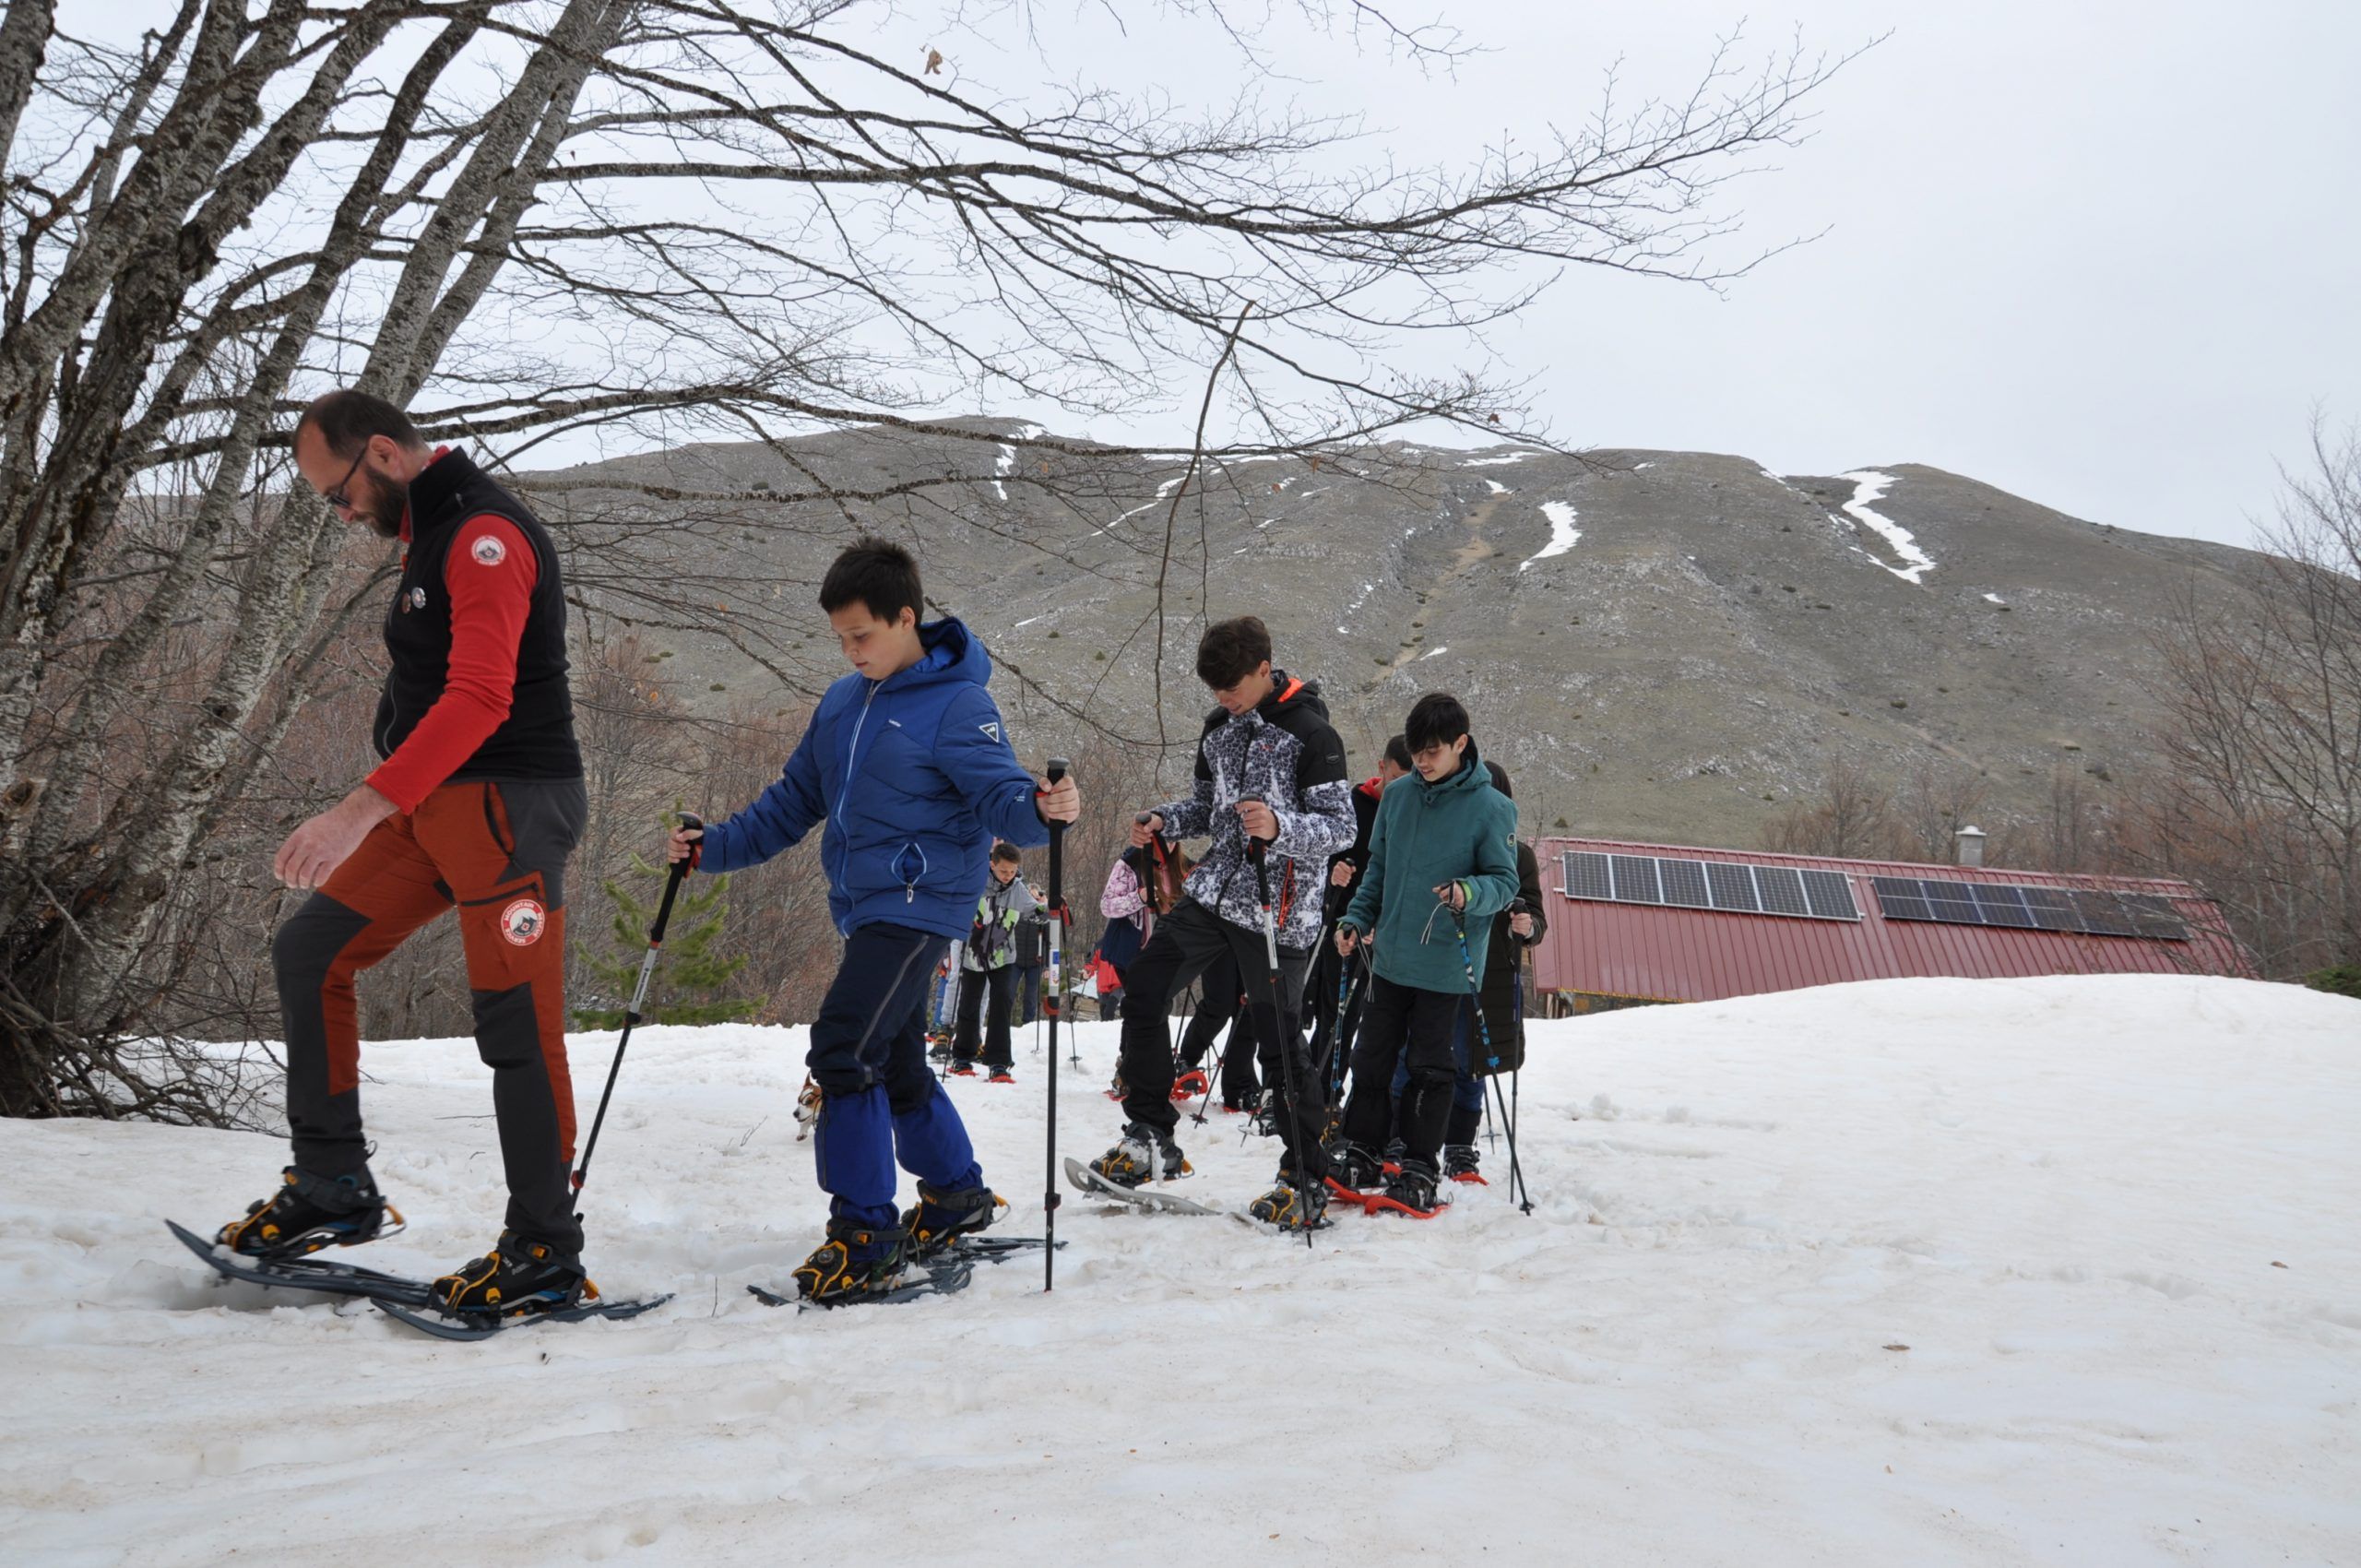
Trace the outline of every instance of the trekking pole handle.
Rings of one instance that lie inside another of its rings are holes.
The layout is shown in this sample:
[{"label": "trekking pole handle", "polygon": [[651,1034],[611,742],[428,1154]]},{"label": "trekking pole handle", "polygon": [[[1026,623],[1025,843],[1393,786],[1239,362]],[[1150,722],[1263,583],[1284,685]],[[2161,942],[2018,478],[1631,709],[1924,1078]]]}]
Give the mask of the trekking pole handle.
[{"label": "trekking pole handle", "polygon": [[[1251,833],[1245,832],[1241,824],[1241,830],[1246,842],[1246,851],[1256,875],[1259,902],[1267,907],[1270,902],[1265,857],[1267,847],[1264,841]],[[1258,804],[1267,804],[1260,795],[1241,795],[1236,803],[1242,805],[1250,802]]]},{"label": "trekking pole handle", "polygon": [[[643,960],[627,1012],[630,1020],[636,1023],[654,970],[678,892],[698,857],[694,851],[689,857],[671,862],[668,878],[649,934],[648,950]],[[680,817],[682,828],[694,828],[701,837],[705,824],[695,814],[681,813]]]}]

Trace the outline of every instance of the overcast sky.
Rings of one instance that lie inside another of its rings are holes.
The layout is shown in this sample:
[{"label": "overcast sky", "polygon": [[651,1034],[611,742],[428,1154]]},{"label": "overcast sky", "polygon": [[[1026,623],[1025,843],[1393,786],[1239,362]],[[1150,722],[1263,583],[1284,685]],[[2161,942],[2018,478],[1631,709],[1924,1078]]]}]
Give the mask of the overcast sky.
[{"label": "overcast sky", "polygon": [[[1597,104],[1602,69],[1620,57],[1626,90],[1679,91],[1693,80],[1715,36],[1741,23],[1758,53],[1800,31],[1809,45],[1838,53],[1891,33],[1819,95],[1813,139],[1733,190],[1752,243],[1830,231],[1815,244],[1772,260],[1724,293],[1593,271],[1571,274],[1500,348],[1536,381],[1537,408],[1561,441],[1735,452],[1795,473],[1920,461],[1975,477],[2075,515],[2130,528],[2244,542],[2276,490],[2275,460],[2299,460],[2315,403],[2339,423],[2361,420],[2361,6],[2343,3],[2237,5],[1790,0],[1778,11],[1729,0],[1651,0],[1611,6],[1505,0],[1418,7],[1402,16],[1449,15],[1496,51],[1442,80],[1340,48],[1307,64],[1307,101],[1322,108],[1363,107],[1411,157],[1465,149],[1548,117],[1569,123]],[[1174,90],[1191,96],[1186,71],[1168,63]],[[1211,44],[1200,69],[1223,68]]]},{"label": "overcast sky", "polygon": [[[1494,342],[1507,373],[1532,380],[1536,413],[1569,445],[1724,450],[1793,474],[1916,461],[1955,470],[2094,521],[2241,543],[2273,503],[2276,461],[2300,462],[2315,405],[2340,427],[2361,420],[2361,5],[2350,0],[2251,0],[2235,6],[2171,0],[1786,0],[1777,10],[1738,0],[1378,0],[1404,19],[1447,15],[1486,53],[1442,77],[1301,28],[1299,5],[1351,12],[1347,0],[1220,0],[1268,53],[1275,75],[1259,78],[1212,27],[1124,0],[1120,29],[1102,0],[883,0],[834,24],[887,57],[917,63],[938,43],[961,92],[1026,100],[1040,81],[1084,82],[1205,106],[1258,87],[1264,102],[1367,115],[1371,136],[1354,156],[1452,166],[1499,142],[1594,113],[1607,67],[1620,60],[1623,97],[1682,94],[1696,83],[1716,39],[1744,24],[1750,63],[1799,34],[1811,50],[1840,53],[1888,34],[1813,98],[1812,139],[1727,192],[1747,230],[1722,259],[1827,230],[1716,293],[1691,285],[1578,269]],[[1179,428],[1073,431],[1073,417],[1015,408],[1067,433],[1185,440],[1194,387],[1165,411]],[[114,7],[83,0],[83,22],[129,30],[162,0]],[[1422,339],[1402,352],[1459,365],[1466,356]],[[942,28],[941,7],[965,4],[979,30]]]}]

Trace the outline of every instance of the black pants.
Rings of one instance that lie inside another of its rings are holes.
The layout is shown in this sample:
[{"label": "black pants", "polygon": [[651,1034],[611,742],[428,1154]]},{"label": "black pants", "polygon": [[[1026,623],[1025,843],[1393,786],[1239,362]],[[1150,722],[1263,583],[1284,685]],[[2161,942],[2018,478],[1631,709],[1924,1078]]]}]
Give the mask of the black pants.
[{"label": "black pants", "polygon": [[583,1246],[568,1170],[575,1152],[575,1117],[564,1036],[564,867],[587,812],[584,784],[579,779],[528,782],[463,781],[440,785],[412,813],[387,817],[279,930],[271,948],[288,1050],[287,1103],[294,1165],[332,1179],[366,1172],[367,1147],[361,1113],[356,976],[385,959],[420,927],[457,908],[480,1056],[492,1069],[492,1095],[509,1197],[506,1228],[572,1256]]},{"label": "black pants", "polygon": [[1363,977],[1359,989],[1351,992],[1341,1028],[1337,1023],[1339,983],[1347,977],[1347,966],[1367,963],[1359,954],[1349,961],[1336,952],[1333,941],[1326,941],[1317,956],[1306,988],[1311,1023],[1310,1044],[1311,1058],[1323,1067],[1324,1091],[1333,1099],[1342,1089],[1355,1033],[1366,1000],[1367,980]]},{"label": "black pants", "polygon": [[[1016,992],[1019,971],[1012,965],[986,971],[961,970],[954,1051],[955,1062],[976,1062],[981,1032],[983,1063],[989,1067],[1012,1066],[1011,1014]],[[979,1030],[979,1012],[986,1015]]]},{"label": "black pants", "polygon": [[1121,1070],[1127,1091],[1124,1106],[1127,1120],[1171,1133],[1178,1125],[1178,1111],[1170,1098],[1174,1075],[1168,1012],[1172,995],[1226,956],[1252,980],[1246,992],[1255,1032],[1272,1058],[1289,1064],[1277,1075],[1283,1093],[1289,1077],[1302,1089],[1301,1103],[1287,1103],[1279,1123],[1287,1152],[1281,1171],[1318,1182],[1327,1171],[1320,1143],[1322,1124],[1321,1099],[1299,1030],[1295,1006],[1310,956],[1282,954],[1275,1006],[1269,982],[1264,934],[1233,924],[1198,905],[1188,902],[1162,920],[1145,948],[1126,971]]},{"label": "black pants", "polygon": [[1229,1032],[1222,1052],[1219,1073],[1224,1106],[1249,1111],[1254,1106],[1261,1082],[1275,1078],[1279,1069],[1275,1056],[1263,1052],[1264,1079],[1257,1079],[1257,1032],[1240,1006],[1241,988],[1237,962],[1226,954],[1207,968],[1199,980],[1200,1002],[1184,1028],[1180,1047],[1180,1062],[1184,1072],[1202,1068],[1226,1027]]},{"label": "black pants", "polygon": [[1352,1088],[1341,1126],[1345,1138],[1372,1153],[1383,1147],[1394,1121],[1392,1091],[1397,1063],[1406,1055],[1408,1074],[1399,1107],[1399,1128],[1407,1156],[1434,1166],[1446,1130],[1457,1066],[1453,1047],[1453,1023],[1465,993],[1436,992],[1398,985],[1372,972],[1366,983],[1367,998],[1352,1058]]}]

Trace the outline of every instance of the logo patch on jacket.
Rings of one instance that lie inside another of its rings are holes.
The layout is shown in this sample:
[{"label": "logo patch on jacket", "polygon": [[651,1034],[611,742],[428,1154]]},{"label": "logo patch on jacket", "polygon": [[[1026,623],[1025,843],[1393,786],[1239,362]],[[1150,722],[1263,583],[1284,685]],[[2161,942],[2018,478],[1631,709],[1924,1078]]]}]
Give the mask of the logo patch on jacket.
[{"label": "logo patch on jacket", "polygon": [[546,911],[540,902],[529,897],[520,897],[511,902],[500,911],[500,932],[508,943],[520,946],[528,946],[538,942],[546,927]]},{"label": "logo patch on jacket", "polygon": [[428,596],[426,590],[422,586],[415,586],[409,590],[404,606],[406,610],[421,610],[426,606]]},{"label": "logo patch on jacket", "polygon": [[979,729],[996,743],[1002,741],[1001,725],[996,721],[979,725]]},{"label": "logo patch on jacket", "polygon": [[500,565],[505,560],[506,549],[501,540],[492,534],[485,534],[475,540],[470,548],[470,556],[479,564],[488,567]]}]

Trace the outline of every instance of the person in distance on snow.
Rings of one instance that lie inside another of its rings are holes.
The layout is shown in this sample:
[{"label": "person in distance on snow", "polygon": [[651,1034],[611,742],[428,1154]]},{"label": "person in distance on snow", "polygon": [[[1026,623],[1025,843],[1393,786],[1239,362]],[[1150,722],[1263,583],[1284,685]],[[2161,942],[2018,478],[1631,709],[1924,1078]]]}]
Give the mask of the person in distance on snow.
[{"label": "person in distance on snow", "polygon": [[[781,775],[753,803],[711,828],[675,830],[667,855],[710,872],[739,870],[777,857],[821,825],[832,916],[845,944],[841,964],[812,1028],[807,1063],[821,1098],[813,1145],[819,1185],[832,1195],[825,1238],[794,1274],[802,1295],[825,1302],[891,1286],[908,1263],[991,1223],[997,1206],[952,1100],[927,1065],[923,1031],[928,983],[950,940],[967,934],[987,878],[987,851],[995,835],[1017,846],[1046,844],[1051,821],[1072,823],[1080,812],[1074,780],[1039,785],[1016,761],[987,687],[991,663],[981,643],[955,618],[922,624],[920,575],[909,552],[886,540],[864,537],[836,557],[818,596],[853,670],[826,691]],[[896,1163],[916,1176],[918,1203],[905,1214],[896,1210]]]},{"label": "person in distance on snow", "polygon": [[979,897],[962,959],[952,1074],[973,1077],[980,1043],[982,1062],[994,1083],[1014,1083],[1011,1024],[1018,977],[1016,944],[1017,922],[1039,906],[1020,873],[1021,855],[1014,846],[1002,841],[991,848],[986,887]]},{"label": "person in distance on snow", "polygon": [[276,1194],[219,1231],[216,1241],[243,1254],[279,1259],[371,1241],[401,1223],[372,1179],[362,1122],[355,976],[388,956],[413,932],[457,906],[481,1057],[493,1069],[492,1097],[509,1197],[504,1231],[491,1252],[433,1283],[447,1310],[503,1314],[568,1306],[596,1293],[584,1274],[569,1177],[575,1122],[564,1033],[564,873],[587,810],[564,653],[565,600],[555,548],[532,512],[458,450],[429,446],[402,410],[373,395],[340,390],[314,399],[299,417],[293,440],[296,467],[333,510],[406,548],[383,633],[390,658],[372,738],[381,764],[336,806],[297,826],[276,853],[273,874],[310,897],[279,927],[271,950],[287,1043],[287,1107],[293,1155]]},{"label": "person in distance on snow", "polygon": [[[1133,825],[1132,842],[1145,848],[1156,834],[1212,839],[1186,883],[1190,899],[1161,920],[1146,947],[1127,972],[1121,1056],[1127,1123],[1121,1141],[1091,1166],[1103,1179],[1127,1187],[1189,1172],[1173,1134],[1179,1120],[1169,1095],[1174,1076],[1168,1016],[1171,997],[1193,978],[1226,956],[1235,960],[1251,997],[1257,1032],[1299,1089],[1301,1101],[1287,1106],[1281,1131],[1287,1146],[1276,1184],[1249,1209],[1257,1218],[1287,1227],[1315,1224],[1325,1204],[1320,1098],[1297,1026],[1297,1004],[1320,925],[1320,890],[1329,857],[1351,844],[1354,825],[1345,753],[1314,683],[1273,670],[1270,635],[1258,618],[1240,617],[1210,625],[1200,641],[1195,670],[1219,704],[1204,723],[1191,797],[1154,808]],[[1264,846],[1281,960],[1275,1000],[1249,837]]]},{"label": "person in distance on snow", "polygon": [[[1368,865],[1335,933],[1337,951],[1347,958],[1364,936],[1371,941],[1371,971],[1352,1063],[1352,1087],[1329,1164],[1337,1187],[1360,1195],[1375,1193],[1382,1174],[1384,1198],[1422,1215],[1436,1208],[1437,1153],[1445,1133],[1454,1078],[1453,1026],[1471,992],[1468,967],[1482,974],[1491,916],[1506,909],[1518,894],[1515,808],[1493,786],[1473,742],[1466,711],[1454,696],[1436,692],[1418,699],[1404,725],[1415,771],[1385,790],[1371,833]],[[1375,1151],[1384,1145],[1392,1118],[1391,1089],[1397,1057],[1406,1058],[1409,1073],[1399,1112],[1405,1152],[1395,1173],[1384,1175]]]}]

